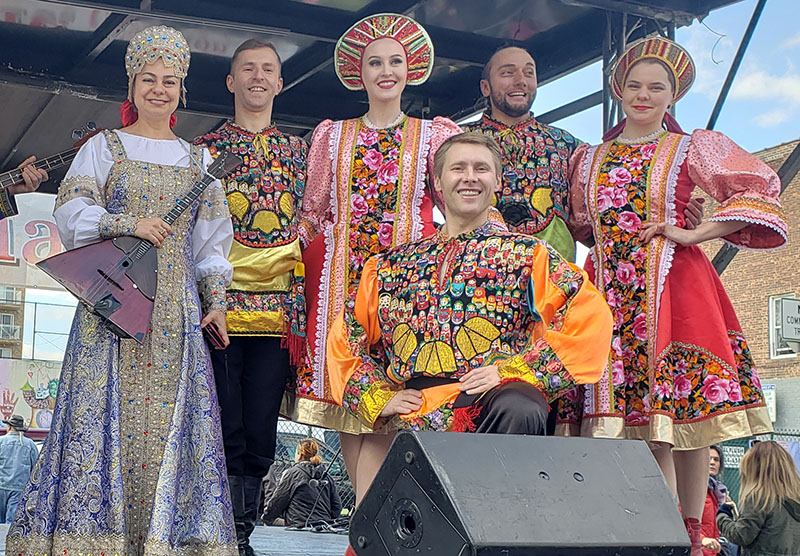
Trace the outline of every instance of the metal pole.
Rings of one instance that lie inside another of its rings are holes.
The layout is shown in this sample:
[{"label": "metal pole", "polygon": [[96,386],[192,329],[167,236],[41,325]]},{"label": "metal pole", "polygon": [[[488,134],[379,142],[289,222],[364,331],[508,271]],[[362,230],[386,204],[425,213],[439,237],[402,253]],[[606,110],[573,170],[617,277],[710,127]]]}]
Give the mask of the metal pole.
[{"label": "metal pole", "polygon": [[737,72],[766,2],[766,0],[759,0],[754,10],[749,23],[742,38],[739,48],[735,56],[721,90],[706,127],[710,130],[714,128],[729,91]]},{"label": "metal pole", "polygon": [[[674,21],[670,21],[666,27],[666,37],[674,42],[675,36],[676,26]],[[670,114],[674,117],[676,116],[676,105],[674,102],[669,109]]]},{"label": "metal pole", "polygon": [[36,329],[37,314],[38,306],[38,302],[33,302],[34,307],[33,316],[33,325],[32,344],[31,359],[36,359],[35,356]]},{"label": "metal pole", "polygon": [[611,57],[611,36],[612,30],[611,13],[606,11],[606,31],[603,39],[602,54],[603,58],[602,69],[602,94],[603,116],[603,133],[607,132],[610,127],[609,123],[611,118],[610,112],[611,108],[610,90],[608,69]]}]

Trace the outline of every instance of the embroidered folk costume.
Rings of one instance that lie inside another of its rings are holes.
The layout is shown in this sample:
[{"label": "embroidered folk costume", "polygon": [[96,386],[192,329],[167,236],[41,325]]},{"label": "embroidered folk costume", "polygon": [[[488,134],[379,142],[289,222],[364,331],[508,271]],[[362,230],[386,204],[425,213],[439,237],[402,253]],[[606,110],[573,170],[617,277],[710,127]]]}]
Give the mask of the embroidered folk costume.
[{"label": "embroidered folk costume", "polygon": [[436,385],[425,389],[421,409],[401,417],[402,427],[417,430],[474,431],[478,400],[459,391],[457,380],[479,366],[498,365],[502,385],[516,381],[529,383],[553,400],[575,385],[597,381],[604,369],[611,335],[611,318],[605,302],[581,270],[566,261],[551,246],[531,236],[509,232],[494,222],[477,229],[451,238],[438,233],[371,258],[365,266],[355,299],[348,302],[344,312],[335,320],[329,334],[328,355],[333,395],[342,406],[370,427],[380,426],[379,414],[404,383],[408,388],[421,379],[437,379]]},{"label": "embroidered folk costume", "polygon": [[218,129],[196,139],[194,143],[206,146],[214,158],[221,151],[230,151],[243,159],[243,165],[223,180],[234,231],[234,240],[228,259],[233,267],[233,280],[227,291],[227,318],[228,336],[282,336],[291,329],[295,338],[302,333],[304,322],[290,319],[294,314],[304,320],[302,294],[298,304],[297,293],[303,282],[297,215],[305,189],[307,145],[301,138],[281,132],[274,125],[256,133],[228,121]]},{"label": "embroidered folk costume", "polygon": [[[253,133],[229,120],[215,131],[198,138],[195,142],[208,147],[213,157],[226,150],[242,158],[242,165],[223,181],[235,237],[228,259],[233,267],[233,280],[227,291],[227,322],[230,344],[225,350],[211,350],[220,407],[223,438],[240,553],[252,554],[249,537],[255,526],[261,494],[261,485],[275,459],[279,410],[290,376],[290,350],[297,358],[303,354],[305,323],[303,278],[297,216],[305,186],[307,145],[302,139],[278,131],[274,125]],[[245,74],[240,61],[234,60],[236,79],[241,79]]]},{"label": "embroidered folk costume", "polygon": [[[681,246],[658,234],[646,245],[638,238],[642,223],[649,220],[684,227],[683,212],[696,186],[720,203],[709,221],[745,221],[748,226],[723,238],[725,242],[747,249],[773,249],[786,243],[787,224],[778,198],[780,187],[778,176],[765,164],[718,132],[698,130],[690,135],[663,130],[631,142],[617,138],[592,147],[581,144],[570,161],[573,217],[570,223],[577,240],[594,237],[589,274],[606,299],[614,316],[614,339],[609,357],[610,371],[595,385],[586,386],[581,433],[589,436],[637,438],[671,444],[677,450],[697,449],[728,439],[752,436],[772,430],[752,357],[731,304],[712,265],[698,246]],[[639,59],[654,58],[665,62],[674,74],[677,99],[684,95],[693,80],[694,68],[687,52],[666,39],[648,39],[635,44],[623,55],[612,77],[612,89],[619,98],[629,67]]]},{"label": "embroidered folk costume", "polygon": [[[200,326],[201,314],[213,309],[224,310],[225,286],[231,279],[231,267],[226,258],[233,234],[221,184],[217,180],[172,225],[173,232],[157,251],[158,279],[150,330],[142,344],[116,336],[101,320],[79,303],[66,350],[51,428],[8,535],[6,549],[9,554],[193,555],[233,556],[237,553],[212,369]],[[78,247],[103,239],[132,234],[139,219],[165,215],[203,174],[202,166],[212,162],[208,153],[179,139],[157,140],[118,131],[107,131],[92,138],[80,149],[60,187],[54,215],[66,248]],[[141,70],[143,63],[159,58],[183,80],[189,63],[189,49],[181,33],[168,27],[151,27],[135,35],[128,47],[126,58],[129,73]]]},{"label": "embroidered folk costume", "polygon": [[501,147],[503,168],[502,190],[497,194],[495,204],[511,231],[533,235],[548,242],[568,260],[575,262],[575,243],[566,225],[569,212],[568,160],[580,142],[566,131],[540,122],[531,114],[530,118],[511,127],[491,117],[486,111],[478,121],[464,126],[466,131],[476,131],[493,137]]},{"label": "embroidered folk costume", "polygon": [[[424,237],[434,232],[432,211],[434,204],[429,188],[433,173],[433,155],[446,138],[461,131],[451,120],[438,117],[431,121],[401,115],[398,120],[386,128],[375,128],[366,117],[342,121],[322,121],[314,132],[308,162],[309,172],[301,217],[300,239],[304,246],[303,257],[306,267],[308,363],[298,370],[296,393],[289,412],[293,420],[327,427],[350,433],[373,432],[341,409],[332,398],[325,360],[325,343],[332,321],[342,309],[347,298],[355,293],[366,260],[372,255],[384,252],[395,246]],[[360,78],[361,54],[369,43],[388,36],[398,41],[405,49],[408,62],[408,84],[419,84],[426,79],[433,65],[433,48],[425,31],[418,23],[404,16],[383,14],[366,18],[349,30],[337,43],[335,65],[342,82],[350,89],[364,89]]]}]

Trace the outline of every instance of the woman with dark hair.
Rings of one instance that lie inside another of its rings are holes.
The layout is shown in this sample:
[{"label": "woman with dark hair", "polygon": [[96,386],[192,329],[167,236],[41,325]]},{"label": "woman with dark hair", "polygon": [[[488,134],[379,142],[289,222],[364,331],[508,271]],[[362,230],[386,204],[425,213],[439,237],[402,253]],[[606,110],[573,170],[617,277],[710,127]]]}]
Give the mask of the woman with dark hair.
[{"label": "woman with dark hair", "polygon": [[724,461],[721,447],[713,444],[709,449],[709,481],[704,508],[701,521],[701,541],[704,556],[712,556],[719,554],[726,556],[731,555],[728,545],[720,536],[716,521],[717,508],[724,503],[733,503],[729,496],[727,487],[719,479],[724,468]]},{"label": "woman with dark hair", "polygon": [[741,481],[740,512],[736,518],[731,504],[721,504],[717,516],[717,524],[722,535],[741,547],[741,556],[800,555],[800,476],[793,460],[787,451],[775,441],[764,441],[753,445],[740,462]]},{"label": "woman with dark hair", "polygon": [[122,128],[96,135],[80,148],[59,188],[54,215],[64,245],[70,250],[105,239],[131,236],[146,240],[156,247],[157,282],[150,328],[141,341],[119,338],[106,323],[81,303],[77,307],[63,362],[52,426],[8,533],[8,554],[91,554],[227,556],[238,555],[221,434],[213,372],[201,326],[213,321],[227,346],[225,292],[233,271],[226,258],[234,235],[222,186],[217,179],[170,225],[163,218],[200,181],[212,159],[204,148],[194,147],[173,133],[174,113],[186,93],[184,84],[190,61],[189,45],[178,30],[164,26],[146,27],[131,39],[124,59],[129,81],[128,99],[121,107]]},{"label": "woman with dark hair", "polygon": [[296,452],[296,463],[282,474],[278,485],[265,505],[263,519],[266,524],[283,515],[287,525],[297,527],[332,521],[339,516],[342,506],[335,483],[327,473],[321,458],[318,454],[319,446],[315,439],[306,438],[299,443]]},{"label": "woman with dark hair", "polygon": [[[692,556],[701,556],[700,524],[709,474],[708,445],[771,431],[758,376],[734,310],[711,263],[696,244],[718,238],[747,249],[773,249],[786,243],[787,225],[778,197],[781,183],[773,170],[720,133],[704,130],[685,135],[667,109],[687,92],[694,78],[695,68],[687,51],[668,39],[653,37],[633,43],[618,59],[610,82],[626,116],[597,146],[580,145],[570,161],[572,212],[570,226],[576,240],[594,240],[588,272],[611,307],[615,322],[609,370],[598,384],[586,386],[581,433],[589,436],[646,439],[680,505],[692,543]],[[701,188],[720,204],[711,218],[692,230],[685,228],[683,212],[695,187]]]}]

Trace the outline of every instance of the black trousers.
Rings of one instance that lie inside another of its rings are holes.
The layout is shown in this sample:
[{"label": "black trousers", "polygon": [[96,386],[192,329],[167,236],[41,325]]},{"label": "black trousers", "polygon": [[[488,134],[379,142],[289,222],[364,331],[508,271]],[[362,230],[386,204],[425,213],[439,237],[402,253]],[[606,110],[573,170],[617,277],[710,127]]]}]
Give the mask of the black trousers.
[{"label": "black trousers", "polygon": [[510,382],[501,386],[494,388],[476,402],[482,410],[474,422],[476,426],[475,433],[521,434],[528,435],[544,435],[548,417],[549,408],[544,395],[530,384],[523,382]]},{"label": "black trousers", "polygon": [[228,475],[262,478],[266,475],[275,457],[277,425],[279,411],[289,372],[289,360],[288,351],[280,347],[281,338],[262,336],[230,336],[231,344],[224,350],[210,349],[220,407],[222,430]]}]

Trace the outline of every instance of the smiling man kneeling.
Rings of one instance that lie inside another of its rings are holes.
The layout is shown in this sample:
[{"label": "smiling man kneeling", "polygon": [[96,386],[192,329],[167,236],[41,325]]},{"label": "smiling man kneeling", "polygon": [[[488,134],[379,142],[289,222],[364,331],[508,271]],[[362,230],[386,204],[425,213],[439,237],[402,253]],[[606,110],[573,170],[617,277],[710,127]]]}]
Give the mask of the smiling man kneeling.
[{"label": "smiling man kneeling", "polygon": [[576,385],[597,382],[605,368],[611,340],[612,320],[608,306],[582,270],[569,263],[545,242],[528,235],[509,232],[490,205],[501,179],[500,151],[495,141],[476,132],[450,137],[435,154],[435,190],[444,199],[446,222],[440,231],[424,239],[394,248],[385,254],[371,258],[364,268],[357,293],[334,323],[328,336],[327,353],[334,399],[370,426],[377,427],[397,417],[400,429],[523,434],[544,434],[548,403]]}]

